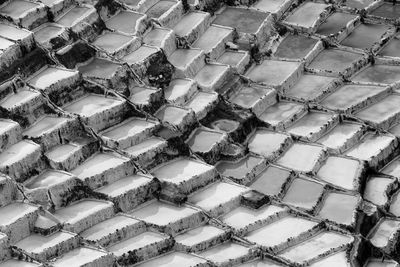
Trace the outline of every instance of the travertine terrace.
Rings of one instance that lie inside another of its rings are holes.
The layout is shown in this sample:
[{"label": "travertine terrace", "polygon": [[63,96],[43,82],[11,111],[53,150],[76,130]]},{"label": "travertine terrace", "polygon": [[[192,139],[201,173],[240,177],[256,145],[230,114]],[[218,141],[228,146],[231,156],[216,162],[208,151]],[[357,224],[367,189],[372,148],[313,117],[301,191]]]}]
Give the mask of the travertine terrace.
[{"label": "travertine terrace", "polygon": [[400,4],[378,0],[223,0],[0,0],[0,267],[25,266],[67,267],[150,266],[239,266],[244,267],[279,266],[347,267],[400,266],[400,229],[400,34]]}]

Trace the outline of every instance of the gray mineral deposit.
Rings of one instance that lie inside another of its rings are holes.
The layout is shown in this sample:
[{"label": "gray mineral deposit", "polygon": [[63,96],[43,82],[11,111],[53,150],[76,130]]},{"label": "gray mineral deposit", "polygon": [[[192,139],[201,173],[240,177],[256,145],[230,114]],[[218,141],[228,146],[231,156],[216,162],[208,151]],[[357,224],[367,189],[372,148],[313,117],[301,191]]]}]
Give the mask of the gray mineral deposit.
[{"label": "gray mineral deposit", "polygon": [[302,267],[400,267],[400,1],[394,0],[0,0],[0,267]]}]

